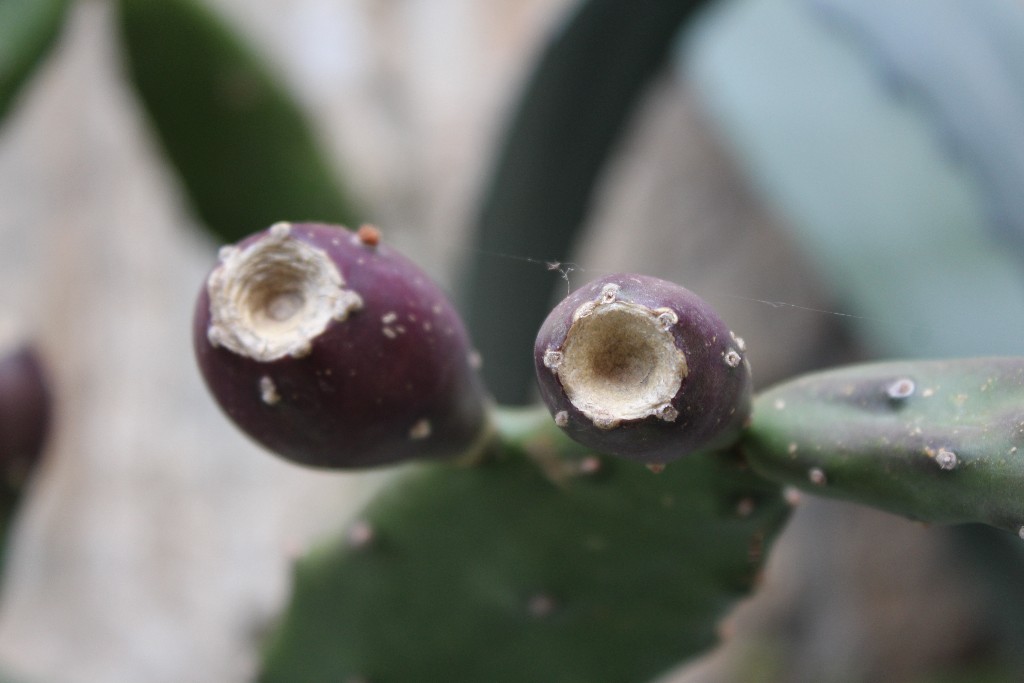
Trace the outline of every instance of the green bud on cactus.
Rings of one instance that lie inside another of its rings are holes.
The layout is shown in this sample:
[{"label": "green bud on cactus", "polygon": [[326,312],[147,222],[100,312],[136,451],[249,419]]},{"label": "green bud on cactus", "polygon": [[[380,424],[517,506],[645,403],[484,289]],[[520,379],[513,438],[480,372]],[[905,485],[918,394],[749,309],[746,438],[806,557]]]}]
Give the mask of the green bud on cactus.
[{"label": "green bud on cactus", "polygon": [[728,446],[736,439],[751,407],[751,378],[743,341],[734,335],[705,301],[679,285],[645,275],[613,274],[586,285],[562,301],[545,320],[535,341],[534,358],[541,395],[557,425],[575,440],[598,451],[659,466],[699,450]]},{"label": "green bud on cactus", "polygon": [[471,454],[480,447],[487,433],[487,398],[476,372],[477,359],[458,314],[440,288],[418,267],[381,241],[377,229],[365,225],[357,234],[332,225],[280,223],[220,251],[220,262],[209,275],[197,302],[194,326],[195,355],[208,387],[225,412],[241,429],[270,450],[296,463],[324,468],[358,468],[421,458],[454,458]]},{"label": "green bud on cactus", "polygon": [[822,495],[871,505],[918,520],[941,523],[982,522],[1018,533],[1024,528],[1024,378],[1024,358],[990,358],[865,364],[812,374],[775,387],[756,398],[753,419],[741,442],[749,463],[763,475]]}]

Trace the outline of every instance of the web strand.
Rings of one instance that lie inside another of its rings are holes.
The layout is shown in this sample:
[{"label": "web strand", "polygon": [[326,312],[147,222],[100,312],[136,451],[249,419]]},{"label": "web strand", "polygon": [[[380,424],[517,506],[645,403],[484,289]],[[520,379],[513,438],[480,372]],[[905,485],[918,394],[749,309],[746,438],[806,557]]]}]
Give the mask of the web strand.
[{"label": "web strand", "polygon": [[[608,274],[614,271],[585,267],[575,262],[540,258],[516,254],[476,249],[472,249],[475,253],[488,257],[514,261],[555,273],[566,283],[566,296],[572,291],[571,274],[576,273]],[[777,309],[788,309],[820,315],[824,315],[876,323],[892,323],[889,320],[842,311],[804,305],[789,301],[765,299],[718,291],[712,293],[722,296],[767,306]],[[919,326],[907,325],[908,329],[919,330]],[[703,291],[711,293],[708,289]]]}]

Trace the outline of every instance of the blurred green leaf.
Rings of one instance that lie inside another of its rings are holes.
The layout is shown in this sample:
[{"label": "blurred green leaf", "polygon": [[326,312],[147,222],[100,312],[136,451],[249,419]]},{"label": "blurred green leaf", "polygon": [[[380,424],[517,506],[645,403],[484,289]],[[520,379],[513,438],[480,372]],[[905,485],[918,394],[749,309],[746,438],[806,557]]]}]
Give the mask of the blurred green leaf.
[{"label": "blurred green leaf", "polygon": [[597,179],[647,84],[664,64],[668,50],[681,25],[693,17],[708,0],[591,0],[583,4],[552,39],[540,57],[505,136],[477,221],[465,289],[467,320],[472,335],[485,360],[483,372],[490,389],[503,404],[529,403],[533,394],[532,347],[535,333],[551,307],[556,274],[530,270],[515,260],[489,257],[496,253],[543,259],[566,257],[585,219]]},{"label": "blurred green leaf", "polygon": [[0,0],[0,120],[8,113],[21,87],[54,43],[69,8],[69,0]]},{"label": "blurred green leaf", "polygon": [[119,9],[131,75],[170,160],[177,169],[196,211],[217,236],[229,243],[280,220],[314,220],[353,225],[359,220],[298,106],[255,53],[229,27],[195,0],[120,0]]},{"label": "blurred green leaf", "polygon": [[[982,181],[951,155],[920,101],[897,97],[873,62],[806,3],[786,0],[753,0],[729,4],[709,19],[680,53],[737,156],[767,197],[788,218],[797,240],[824,280],[832,282],[852,326],[877,354],[910,357],[1019,354],[1024,336],[1024,289],[1020,253],[995,239]],[[951,54],[961,47],[951,37],[944,42]]]}]

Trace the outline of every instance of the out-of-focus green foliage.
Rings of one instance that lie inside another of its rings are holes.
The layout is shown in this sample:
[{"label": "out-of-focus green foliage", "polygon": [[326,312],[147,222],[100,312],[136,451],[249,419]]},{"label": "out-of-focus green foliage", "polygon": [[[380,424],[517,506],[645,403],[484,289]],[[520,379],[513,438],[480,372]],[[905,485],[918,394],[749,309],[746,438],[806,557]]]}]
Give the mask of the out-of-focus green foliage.
[{"label": "out-of-focus green foliage", "polygon": [[280,220],[313,220],[354,226],[359,216],[346,196],[301,111],[260,58],[233,31],[196,0],[121,0],[118,4],[130,75],[143,101],[171,163],[175,166],[197,213],[214,234],[230,243]]},{"label": "out-of-focus green foliage", "polygon": [[596,182],[650,79],[663,68],[674,37],[708,0],[592,0],[581,4],[547,46],[531,76],[507,132],[480,208],[465,290],[467,321],[472,335],[485,360],[483,375],[495,397],[507,404],[524,404],[533,398],[532,348],[535,334],[553,302],[554,274],[523,275],[521,265],[507,259],[487,259],[486,253],[517,254],[545,258],[568,255],[584,223]]}]

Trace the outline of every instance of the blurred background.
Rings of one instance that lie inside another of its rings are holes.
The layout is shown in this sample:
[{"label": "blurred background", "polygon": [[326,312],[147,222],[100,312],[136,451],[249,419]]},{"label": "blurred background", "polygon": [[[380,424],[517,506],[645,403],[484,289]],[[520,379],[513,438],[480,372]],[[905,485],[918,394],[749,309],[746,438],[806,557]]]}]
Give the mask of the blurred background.
[{"label": "blurred background", "polygon": [[[1024,5],[1014,0],[721,0],[714,2],[519,0],[205,0],[204,5],[256,52],[302,114],[331,177],[345,197],[344,218],[372,221],[455,295],[483,354],[486,377],[498,400],[512,404],[532,401],[531,343],[544,307],[586,281],[612,271],[634,270],[674,280],[704,296],[747,342],[759,387],[808,370],[865,358],[1021,354],[1024,322]],[[301,470],[259,451],[222,418],[193,368],[189,334],[193,299],[233,225],[210,219],[254,200],[224,189],[211,201],[195,188],[217,186],[197,169],[230,161],[220,176],[249,172],[245,160],[189,159],[188,133],[172,135],[157,95],[193,83],[185,71],[146,71],[142,55],[166,36],[168,52],[199,53],[199,47],[159,21],[147,28],[112,1],[69,2],[50,52],[18,90],[0,126],[0,316],[16,319],[35,336],[51,368],[58,412],[44,463],[15,524],[0,599],[0,661],[31,680],[75,682],[245,681],[254,673],[258,639],[287,599],[289,563],[320,536],[342,526],[389,474],[330,474]],[[1018,539],[974,528],[927,528],[877,511],[805,497],[772,553],[760,592],[723,625],[724,645],[665,681],[1020,681],[1024,598],[1014,579],[1024,562]],[[569,26],[596,7],[594,35],[574,44]],[[228,90],[242,112],[249,92],[243,78]],[[258,131],[272,147],[283,129],[268,125]],[[17,42],[0,27],[0,53]]]}]

